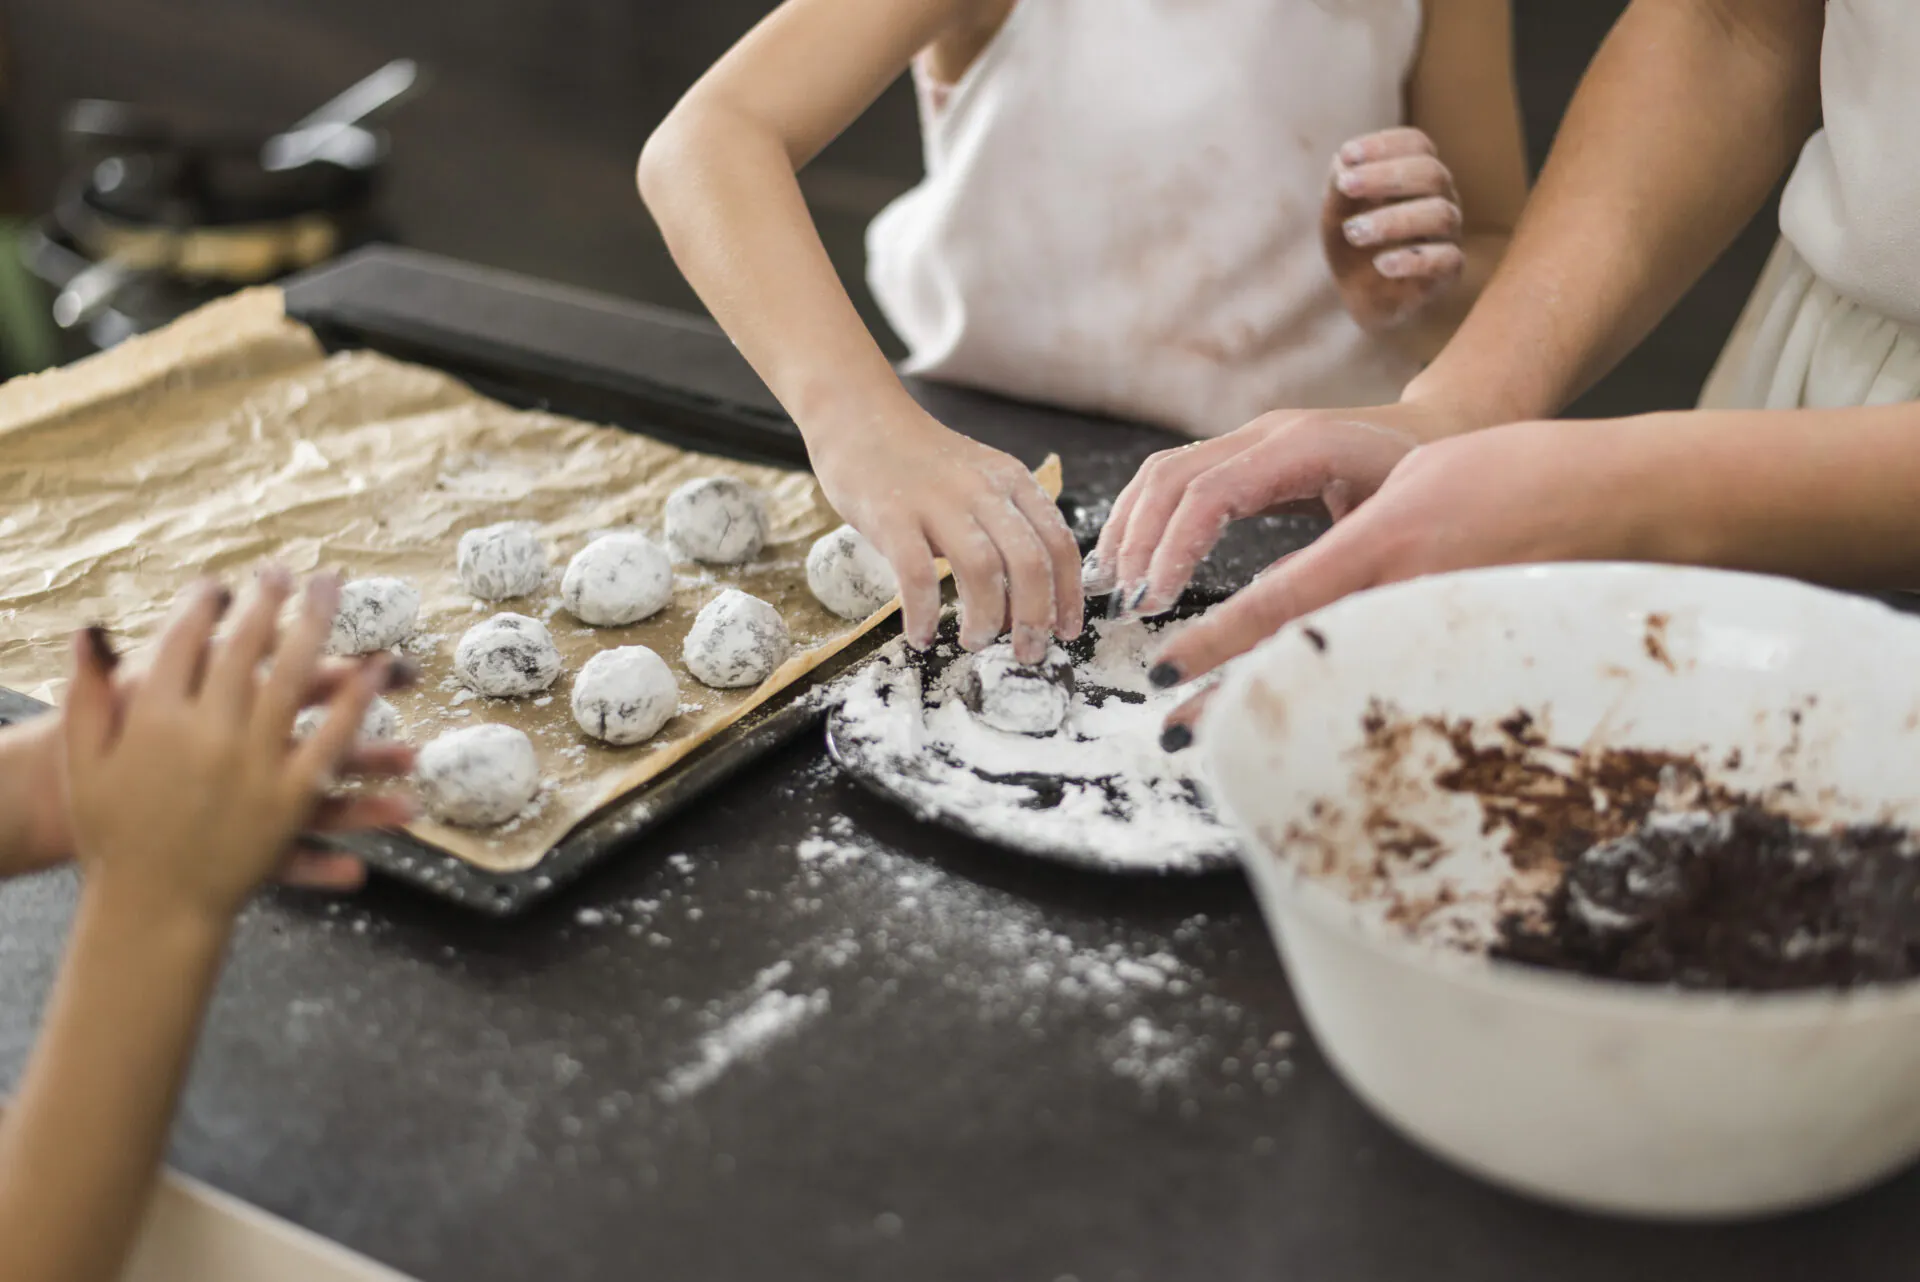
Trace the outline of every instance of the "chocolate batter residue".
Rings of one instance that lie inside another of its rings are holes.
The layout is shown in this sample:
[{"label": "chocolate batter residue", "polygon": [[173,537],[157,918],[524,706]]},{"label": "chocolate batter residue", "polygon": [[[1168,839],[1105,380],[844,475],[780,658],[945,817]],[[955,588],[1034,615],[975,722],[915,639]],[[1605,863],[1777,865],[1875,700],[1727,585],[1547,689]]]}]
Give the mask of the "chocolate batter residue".
[{"label": "chocolate batter residue", "polygon": [[[1661,751],[1615,748],[1583,753],[1550,745],[1528,713],[1520,710],[1498,723],[1499,737],[1476,736],[1473,720],[1406,719],[1377,704],[1363,721],[1373,773],[1385,779],[1398,771],[1400,759],[1418,732],[1437,732],[1447,740],[1456,764],[1433,777],[1439,788],[1477,797],[1485,816],[1482,830],[1489,835],[1505,830],[1505,848],[1516,869],[1524,871],[1568,865],[1589,847],[1631,832],[1651,814],[1663,787],[1697,796],[1716,809],[1735,800],[1709,783],[1700,764],[1691,758]],[[1379,819],[1369,816],[1370,835],[1383,850],[1405,855],[1437,845],[1429,835],[1382,831],[1383,826],[1408,827],[1392,818],[1389,806],[1376,806]],[[1384,797],[1387,791],[1375,782],[1367,791]]]},{"label": "chocolate batter residue", "polygon": [[1545,923],[1508,918],[1494,957],[1606,979],[1698,989],[1762,991],[1863,985],[1904,980],[1920,975],[1920,862],[1913,858],[1915,837],[1908,829],[1859,826],[1828,834],[1810,831],[1753,803],[1726,810],[1660,814],[1636,830],[1592,846],[1577,857],[1550,902]]},{"label": "chocolate batter residue", "polygon": [[[1363,820],[1377,856],[1372,884],[1396,887],[1388,918],[1412,930],[1448,901],[1428,891],[1398,890],[1404,872],[1429,865],[1446,852],[1432,835],[1396,815],[1401,781],[1437,735],[1453,760],[1430,777],[1441,789],[1474,797],[1484,815],[1482,832],[1501,841],[1517,877],[1491,955],[1510,961],[1617,981],[1736,991],[1847,987],[1920,978],[1920,834],[1895,826],[1808,829],[1784,812],[1806,815],[1805,798],[1788,782],[1755,796],[1711,781],[1701,760],[1682,754],[1621,748],[1580,751],[1551,744],[1532,717],[1521,711],[1492,726],[1464,719],[1410,718],[1377,703],[1362,722],[1367,738],[1362,785],[1371,802]],[[1730,753],[1725,768],[1738,768],[1739,753]]]}]

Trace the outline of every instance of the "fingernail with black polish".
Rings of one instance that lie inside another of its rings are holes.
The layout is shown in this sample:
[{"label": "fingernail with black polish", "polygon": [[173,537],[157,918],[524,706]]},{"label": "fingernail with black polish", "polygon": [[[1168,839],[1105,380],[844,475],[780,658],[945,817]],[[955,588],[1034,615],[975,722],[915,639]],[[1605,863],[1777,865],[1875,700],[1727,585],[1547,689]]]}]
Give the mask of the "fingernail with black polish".
[{"label": "fingernail with black polish", "polygon": [[411,688],[418,683],[422,675],[421,668],[417,661],[405,656],[395,656],[392,665],[388,672],[386,688],[391,692],[399,691]]},{"label": "fingernail with black polish", "polygon": [[218,585],[215,590],[215,609],[216,617],[223,617],[230,609],[234,600],[234,596],[231,590],[224,585]]},{"label": "fingernail with black polish", "polygon": [[1182,677],[1180,670],[1174,663],[1162,661],[1153,665],[1148,674],[1149,681],[1156,689],[1168,689],[1181,683]]},{"label": "fingernail with black polish", "polygon": [[1192,729],[1184,724],[1174,724],[1167,727],[1162,731],[1159,742],[1164,752],[1171,753],[1180,752],[1192,744],[1194,737]]},{"label": "fingernail with black polish", "polygon": [[96,661],[103,671],[111,672],[119,665],[120,658],[113,645],[106,628],[99,624],[91,624],[84,629],[89,646]]}]

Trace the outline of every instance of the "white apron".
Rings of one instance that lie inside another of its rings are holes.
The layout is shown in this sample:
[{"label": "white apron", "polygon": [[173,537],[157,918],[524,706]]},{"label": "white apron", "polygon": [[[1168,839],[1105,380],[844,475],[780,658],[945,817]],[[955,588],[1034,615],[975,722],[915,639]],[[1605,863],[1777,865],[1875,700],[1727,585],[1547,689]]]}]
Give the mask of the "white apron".
[{"label": "white apron", "polygon": [[1701,396],[1701,408],[1843,408],[1920,399],[1920,147],[1915,142],[1920,112],[1920,0],[1828,0],[1821,58],[1824,128],[1807,143],[1782,198],[1781,238]]},{"label": "white apron", "polygon": [[1350,138],[1403,123],[1403,85],[1419,47],[1421,0],[1022,0],[956,86],[937,86],[916,66],[927,177],[876,217],[868,232],[868,277],[874,296],[911,353],[905,371],[1080,410],[1147,420],[1200,436],[1228,432],[1269,409],[1391,402],[1417,369],[1405,356],[1367,335],[1346,315],[1320,246],[1320,210],[1335,151]]}]

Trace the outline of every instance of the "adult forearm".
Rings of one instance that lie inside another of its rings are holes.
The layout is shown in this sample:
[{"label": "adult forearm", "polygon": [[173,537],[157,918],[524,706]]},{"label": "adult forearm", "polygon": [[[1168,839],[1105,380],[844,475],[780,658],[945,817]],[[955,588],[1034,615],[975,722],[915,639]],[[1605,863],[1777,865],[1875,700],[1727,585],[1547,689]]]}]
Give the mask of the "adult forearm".
[{"label": "adult forearm", "polygon": [[1393,332],[1391,339],[1418,362],[1430,362],[1444,349],[1472,309],[1496,270],[1511,241],[1511,232],[1479,233],[1469,231],[1461,240],[1464,262],[1460,277],[1449,290],[1426,308],[1402,330]]},{"label": "adult forearm", "polygon": [[108,1282],[117,1275],[148,1200],[163,1152],[175,1104],[224,948],[225,927],[143,901],[116,900],[108,887],[89,884],[84,893],[39,1040],[14,1103],[0,1120],[0,1253],[7,1277],[22,1282]]},{"label": "adult forearm", "polygon": [[1650,416],[1620,425],[1638,439],[1619,439],[1614,445],[1642,459],[1638,484],[1644,488],[1648,540],[1656,559],[1789,575],[1842,587],[1883,589],[1920,587],[1920,406],[1908,404],[1860,409],[1702,412]]},{"label": "adult forearm", "polygon": [[1817,117],[1821,3],[1808,0],[1636,0],[1607,39],[1568,111],[1551,157],[1500,267],[1446,349],[1407,391],[1408,398],[1445,406],[1460,430],[1555,415],[1637,344],[1749,220],[1812,129]]},{"label": "adult forearm", "polygon": [[809,438],[842,424],[879,418],[907,401],[907,393],[846,294],[811,220],[789,157],[778,141],[742,120],[721,121],[712,114],[725,108],[684,106],[649,142],[640,165],[640,189],[678,265],[705,305]]}]

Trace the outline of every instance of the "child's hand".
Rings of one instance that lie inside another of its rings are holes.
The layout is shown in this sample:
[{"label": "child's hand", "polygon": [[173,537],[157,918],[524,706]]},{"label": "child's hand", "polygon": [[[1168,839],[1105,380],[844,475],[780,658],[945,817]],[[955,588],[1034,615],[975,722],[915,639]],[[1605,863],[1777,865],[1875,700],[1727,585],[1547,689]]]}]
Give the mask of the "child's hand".
[{"label": "child's hand", "polygon": [[[74,857],[74,835],[67,796],[65,714],[62,710],[1,731],[0,792],[12,823],[0,823],[0,879],[33,874],[61,865]],[[365,879],[356,862],[303,843],[301,852],[281,869],[280,882],[291,887],[325,890],[352,890]],[[403,743],[357,741],[339,774],[366,780],[407,777],[413,769],[415,749]],[[389,797],[377,808],[355,810],[325,809],[308,828],[308,835],[396,825],[410,818],[410,803]],[[320,666],[305,696],[306,707],[329,701],[351,677],[382,656],[327,660]],[[113,677],[116,716],[138,686],[139,674],[130,663],[122,666],[103,634],[90,641],[90,653]],[[387,693],[406,688],[418,680],[418,667],[404,659],[388,677]]]},{"label": "child's hand", "polygon": [[1015,654],[1023,662],[1040,662],[1053,635],[1069,640],[1081,632],[1083,607],[1077,546],[1054,502],[1018,460],[949,430],[916,408],[904,421],[812,444],[815,473],[835,510],[882,551],[899,579],[905,634],[916,647],[931,644],[938,622],[941,595],[933,558],[944,557],[953,568],[962,607],[961,643],[977,652],[1010,630]]},{"label": "child's hand", "polygon": [[1415,128],[1396,128],[1353,139],[1342,146],[1336,158],[1323,209],[1322,230],[1326,255],[1350,315],[1369,333],[1379,333],[1405,323],[1454,284],[1466,266],[1460,242],[1464,220],[1452,176],[1427,135]]},{"label": "child's hand", "polygon": [[156,648],[152,665],[129,692],[118,698],[96,633],[76,634],[75,675],[64,711],[67,775],[76,856],[89,882],[109,885],[156,910],[177,910],[219,922],[231,917],[255,888],[279,869],[303,828],[360,827],[405,821],[408,804],[393,797],[326,798],[325,789],[353,757],[355,736],[366,707],[388,681],[387,660],[362,666],[338,681],[324,725],[305,741],[293,741],[293,720],[321,670],[321,655],[338,601],[339,581],[329,576],[309,581],[297,622],[281,637],[276,620],[293,584],[282,570],[263,573],[231,636],[216,642],[211,637],[229,599],[224,589],[208,583],[186,594]]}]

